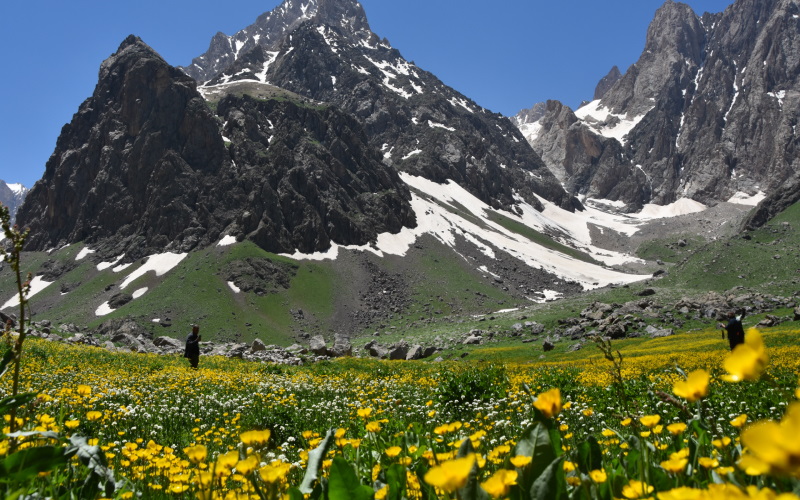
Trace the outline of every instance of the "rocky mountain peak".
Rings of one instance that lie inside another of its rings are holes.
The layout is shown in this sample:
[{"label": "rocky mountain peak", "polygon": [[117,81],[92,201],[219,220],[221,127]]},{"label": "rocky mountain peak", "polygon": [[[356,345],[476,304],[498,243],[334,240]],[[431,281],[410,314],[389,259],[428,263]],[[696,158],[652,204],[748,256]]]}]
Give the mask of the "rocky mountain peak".
[{"label": "rocky mountain peak", "polygon": [[622,78],[622,74],[616,65],[611,68],[608,74],[601,79],[596,86],[593,99],[596,100],[601,99],[613,86],[616,82]]},{"label": "rocky mountain peak", "polygon": [[368,37],[371,33],[365,12],[357,0],[285,0],[282,4],[258,17],[255,23],[231,36],[219,32],[213,37],[206,53],[194,59],[191,65],[180,68],[200,83],[211,79],[239,60],[241,57],[259,47],[266,51],[275,51],[284,38],[304,22],[312,21],[316,24],[332,27],[349,36],[360,37]]},{"label": "rocky mountain peak", "polygon": [[29,190],[21,184],[17,183],[7,183],[0,179],[0,204],[1,204],[9,208],[12,223],[14,222],[17,210],[22,204]]}]

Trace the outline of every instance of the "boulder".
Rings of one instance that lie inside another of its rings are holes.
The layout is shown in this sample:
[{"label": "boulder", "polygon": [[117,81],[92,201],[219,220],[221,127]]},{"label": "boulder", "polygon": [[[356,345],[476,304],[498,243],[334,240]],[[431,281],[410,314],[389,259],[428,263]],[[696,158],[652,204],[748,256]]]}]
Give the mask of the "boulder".
[{"label": "boulder", "polygon": [[555,346],[551,341],[547,340],[545,340],[542,345],[542,347],[543,351],[547,352],[552,350],[556,347]]},{"label": "boulder", "polygon": [[253,353],[264,351],[267,349],[265,344],[259,339],[254,339],[252,343],[250,348],[250,352]]},{"label": "boulder", "polygon": [[392,346],[389,350],[388,355],[389,359],[394,360],[406,360],[410,347],[406,341],[400,341]]},{"label": "boulder", "polygon": [[345,334],[336,333],[334,337],[334,342],[332,347],[328,350],[328,354],[333,357],[339,357],[352,356],[352,345],[349,336]]},{"label": "boulder", "polygon": [[161,336],[154,339],[153,344],[163,350],[165,349],[174,350],[183,350],[185,346],[184,342],[178,339],[166,336]]},{"label": "boulder", "polygon": [[325,356],[328,354],[326,344],[324,338],[320,335],[314,335],[309,341],[309,350],[314,354],[320,356]]}]

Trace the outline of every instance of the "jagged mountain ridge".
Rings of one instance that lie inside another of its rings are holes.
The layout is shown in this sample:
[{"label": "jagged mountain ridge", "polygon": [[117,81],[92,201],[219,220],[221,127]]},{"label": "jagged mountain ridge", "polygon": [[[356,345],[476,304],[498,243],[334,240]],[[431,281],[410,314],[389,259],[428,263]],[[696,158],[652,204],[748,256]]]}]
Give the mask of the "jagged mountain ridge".
[{"label": "jagged mountain ridge", "polygon": [[0,179],[0,203],[9,208],[12,223],[15,221],[16,213],[18,209],[22,204],[29,190],[28,188],[18,183],[12,183],[10,184]]},{"label": "jagged mountain ridge", "polygon": [[326,250],[333,239],[345,244],[365,244],[383,232],[395,232],[416,225],[408,189],[393,170],[381,164],[379,152],[369,147],[359,123],[334,107],[309,107],[286,100],[261,102],[246,97],[228,96],[216,105],[228,122],[225,130],[235,142],[221,134],[222,123],[196,89],[195,81],[170,65],[140,39],[130,35],[116,53],[102,64],[97,88],[62,131],[42,180],[35,185],[17,216],[20,223],[32,229],[28,248],[41,250],[80,241],[93,244],[105,257],[126,253],[130,259],[165,251],[182,252],[214,243],[225,235],[251,239],[267,251],[280,252]]},{"label": "jagged mountain ridge", "polygon": [[[501,115],[490,112],[444,84],[433,75],[406,61],[396,49],[370,31],[362,7],[354,0],[335,2],[340,10],[331,16],[327,0],[309,2],[303,21],[279,41],[258,36],[256,26],[265,25],[298,8],[296,0],[288,0],[269,14],[262,16],[256,24],[228,38],[240,44],[242,49],[233,55],[227,50],[227,58],[235,57],[235,62],[204,84],[204,88],[217,90],[234,81],[248,81],[272,84],[317,101],[333,103],[355,116],[362,122],[372,145],[384,151],[384,162],[398,170],[422,176],[440,183],[452,179],[494,207],[513,209],[516,195],[542,209],[535,194],[570,210],[581,207],[578,201],[566,193],[510,121]],[[186,73],[201,76],[211,74],[218,67],[210,62],[222,44],[218,40],[206,54],[195,59]]]},{"label": "jagged mountain ridge", "polygon": [[[549,114],[533,122],[519,115],[516,120],[531,144],[572,194],[626,202],[629,210],[636,210],[646,203],[667,204],[685,196],[709,204],[727,200],[739,193],[750,195],[772,192],[800,169],[797,157],[798,142],[794,127],[798,121],[800,49],[799,21],[800,9],[794,0],[739,0],[722,13],[697,16],[689,6],[669,0],[657,11],[648,33],[643,55],[601,98],[574,112],[560,103],[548,103]],[[621,183],[608,182],[609,178],[619,179]]]}]

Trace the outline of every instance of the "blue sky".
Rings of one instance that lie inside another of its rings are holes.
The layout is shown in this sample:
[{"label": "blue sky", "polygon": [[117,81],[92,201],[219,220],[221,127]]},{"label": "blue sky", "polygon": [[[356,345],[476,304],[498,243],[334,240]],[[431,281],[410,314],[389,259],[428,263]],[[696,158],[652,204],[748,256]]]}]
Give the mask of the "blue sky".
[{"label": "blue sky", "polygon": [[[637,60],[643,48],[647,28],[662,0],[575,0],[556,2],[549,0],[501,0],[497,2],[470,0],[361,0],[373,31],[391,42],[405,57],[488,109],[508,115],[548,99],[557,99],[573,107],[592,96],[596,84],[615,64],[623,71]],[[3,97],[0,125],[0,179],[31,186],[42,176],[61,129],[93,91],[101,62],[115,51],[126,35],[137,34],[173,65],[185,65],[206,50],[212,36],[219,30],[230,35],[254,22],[258,15],[280,5],[280,0],[240,0],[229,3],[205,0],[137,0],[133,1],[63,0],[8,0],[0,4],[0,46],[5,47],[0,92]],[[722,12],[732,0],[688,0],[695,12]]]}]

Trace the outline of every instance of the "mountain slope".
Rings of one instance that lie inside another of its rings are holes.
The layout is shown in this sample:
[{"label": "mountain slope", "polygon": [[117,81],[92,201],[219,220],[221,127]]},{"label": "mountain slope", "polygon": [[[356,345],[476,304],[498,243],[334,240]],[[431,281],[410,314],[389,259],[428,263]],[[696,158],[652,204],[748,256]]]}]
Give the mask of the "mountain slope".
[{"label": "mountain slope", "polygon": [[[357,117],[364,127],[371,145],[383,151],[385,163],[399,170],[440,182],[452,179],[492,206],[512,209],[516,193],[532,205],[539,205],[534,193],[570,210],[581,207],[579,203],[565,192],[508,119],[484,109],[403,58],[398,51],[370,31],[363,9],[356,1],[311,0],[302,4],[305,8],[301,22],[287,23],[286,16],[298,8],[297,0],[287,0],[271,13],[261,16],[255,24],[228,38],[226,56],[217,57],[217,52],[227,46],[218,35],[209,52],[195,60],[185,71],[202,79],[214,73],[222,65],[215,62],[233,60],[228,67],[203,84],[203,92],[221,92],[232,82],[243,81],[269,83],[317,101],[333,103]],[[280,18],[282,38],[261,36],[263,31],[277,23]]]},{"label": "mountain slope", "polygon": [[410,194],[395,172],[381,164],[379,153],[369,147],[358,123],[333,107],[310,107],[286,100],[261,102],[247,97],[230,96],[216,104],[228,123],[219,120],[195,88],[195,81],[165,63],[151,48],[135,37],[128,37],[113,56],[103,63],[97,88],[61,134],[42,181],[33,188],[17,220],[32,229],[29,248],[41,250],[79,241],[91,242],[106,258],[127,253],[129,260],[164,251],[183,252],[218,241],[224,234],[250,239],[270,251],[312,251],[328,249],[332,237],[344,244],[365,244],[382,232],[394,232],[416,223],[408,203]]},{"label": "mountain slope", "polygon": [[[648,32],[645,48],[639,60],[600,98],[574,112],[576,117],[567,116],[561,106],[551,106],[550,115],[534,123],[520,115],[517,122],[528,131],[528,140],[573,193],[595,198],[623,201],[633,211],[648,203],[667,204],[685,196],[707,204],[771,192],[800,170],[797,158],[798,139],[793,129],[798,120],[800,89],[797,69],[800,65],[799,6],[792,0],[739,0],[723,13],[698,16],[688,6],[669,0],[657,12]],[[618,143],[610,154],[598,146],[605,138]],[[625,179],[624,187],[606,181],[610,171],[618,180]]]}]

